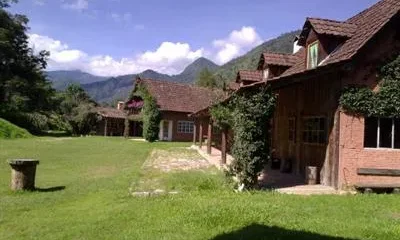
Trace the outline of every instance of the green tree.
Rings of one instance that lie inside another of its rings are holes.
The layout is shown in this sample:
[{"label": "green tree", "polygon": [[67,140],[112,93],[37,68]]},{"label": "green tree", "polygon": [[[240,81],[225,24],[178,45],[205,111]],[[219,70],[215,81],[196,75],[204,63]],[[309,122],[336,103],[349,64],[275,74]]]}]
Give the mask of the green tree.
[{"label": "green tree", "polygon": [[204,69],[200,71],[197,77],[196,81],[196,85],[202,87],[212,88],[216,88],[218,85],[216,79],[214,75],[208,68],[204,68]]},{"label": "green tree", "polygon": [[74,84],[70,84],[64,92],[60,93],[59,97],[60,99],[60,112],[63,116],[65,120],[69,123],[71,132],[76,135],[84,134],[89,134],[93,130],[96,125],[97,121],[96,104],[84,90],[80,85]]},{"label": "green tree", "polygon": [[161,119],[161,115],[157,105],[156,101],[150,94],[146,93],[145,95],[144,93],[144,103],[142,112],[143,114],[143,136],[147,141],[152,142],[157,141],[160,128],[161,127],[159,127]]},{"label": "green tree", "polygon": [[28,43],[27,28],[28,20],[25,16],[17,14],[11,14],[4,9],[14,1],[0,0],[0,117],[6,118],[13,122],[18,121],[22,127],[31,128],[33,124],[30,121],[32,115],[36,119],[44,120],[46,115],[42,112],[49,111],[54,106],[52,102],[55,92],[52,88],[50,82],[46,80],[43,71],[46,67],[46,61],[49,54],[45,51],[35,54],[32,48],[30,48]]}]

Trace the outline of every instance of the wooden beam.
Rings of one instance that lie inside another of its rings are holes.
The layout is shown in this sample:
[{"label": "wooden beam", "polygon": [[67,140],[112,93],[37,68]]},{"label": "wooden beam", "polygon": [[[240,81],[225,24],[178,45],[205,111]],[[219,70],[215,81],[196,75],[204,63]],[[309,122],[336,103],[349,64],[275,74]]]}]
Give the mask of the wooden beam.
[{"label": "wooden beam", "polygon": [[196,145],[197,137],[197,128],[196,123],[194,123],[193,128],[193,144]]},{"label": "wooden beam", "polygon": [[104,132],[104,136],[107,136],[108,124],[108,118],[105,118]]},{"label": "wooden beam", "polygon": [[360,175],[380,176],[395,176],[400,177],[400,169],[384,169],[366,168],[358,168],[357,170],[357,174]]},{"label": "wooden beam", "polygon": [[203,140],[203,125],[202,123],[204,122],[200,121],[199,126],[199,147],[202,148]]},{"label": "wooden beam", "polygon": [[207,143],[207,154],[211,154],[212,140],[212,120],[210,119],[208,124],[208,128]]},{"label": "wooden beam", "polygon": [[125,138],[128,138],[129,137],[130,127],[130,122],[128,118],[125,118],[124,123],[124,133],[123,133]]},{"label": "wooden beam", "polygon": [[397,184],[395,183],[392,184],[388,183],[358,183],[353,186],[357,189],[366,188],[378,189],[387,188],[400,188],[400,184],[398,182]]},{"label": "wooden beam", "polygon": [[226,152],[227,142],[227,130],[225,129],[223,129],[221,133],[221,164],[226,164],[226,160],[227,156]]}]

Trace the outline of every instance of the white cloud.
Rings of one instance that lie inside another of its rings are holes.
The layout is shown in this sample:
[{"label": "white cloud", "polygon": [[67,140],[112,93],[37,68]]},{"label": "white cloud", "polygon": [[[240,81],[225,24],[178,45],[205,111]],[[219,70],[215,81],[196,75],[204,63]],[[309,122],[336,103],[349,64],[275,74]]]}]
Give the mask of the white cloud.
[{"label": "white cloud", "polygon": [[228,62],[228,61],[245,53],[255,46],[259,45],[262,41],[260,37],[256,31],[254,27],[243,26],[240,30],[235,30],[231,32],[227,38],[215,40],[213,41],[213,45],[217,50],[216,54],[215,54],[214,58],[217,63],[222,64]]},{"label": "white cloud", "polygon": [[43,6],[45,4],[45,0],[33,0],[33,3],[36,5]]},{"label": "white cloud", "polygon": [[164,42],[154,51],[148,51],[129,58],[123,58],[119,60],[107,55],[90,56],[84,52],[76,49],[71,49],[68,45],[49,37],[36,34],[29,34],[29,40],[31,45],[35,51],[48,50],[50,53],[48,64],[48,70],[68,70],[77,69],[101,76],[114,76],[141,72],[147,69],[152,69],[161,73],[174,74],[180,73],[185,67],[199,57],[203,56],[203,49],[192,50],[189,44],[185,43],[180,43]]},{"label": "white cloud", "polygon": [[89,7],[89,3],[88,0],[74,0],[72,1],[64,2],[62,6],[63,7],[67,9],[70,9],[79,11],[87,9]]},{"label": "white cloud", "polygon": [[97,75],[104,76],[114,76],[141,72],[147,69],[151,69],[166,74],[177,74],[183,71],[184,68],[198,58],[204,56],[208,57],[218,63],[223,64],[235,57],[241,55],[262,42],[260,37],[253,27],[244,27],[239,30],[232,31],[226,38],[214,40],[211,48],[205,48],[193,49],[188,43],[163,41],[156,50],[149,50],[136,55],[129,56],[121,59],[116,59],[108,55],[90,55],[78,49],[72,49],[68,45],[50,37],[36,34],[29,34],[29,40],[31,45],[36,51],[47,50],[51,53],[48,63],[48,70],[70,70],[77,69]]},{"label": "white cloud", "polygon": [[132,18],[132,14],[130,13],[119,14],[117,13],[111,13],[110,15],[113,20],[118,23],[122,23],[123,22],[128,23],[130,22]]}]

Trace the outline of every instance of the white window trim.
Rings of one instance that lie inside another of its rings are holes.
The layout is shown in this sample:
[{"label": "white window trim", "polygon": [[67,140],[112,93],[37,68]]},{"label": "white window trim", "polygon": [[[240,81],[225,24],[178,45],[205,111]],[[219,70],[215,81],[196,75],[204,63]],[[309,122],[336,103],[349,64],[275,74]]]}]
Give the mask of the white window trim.
[{"label": "white window trim", "polygon": [[[177,132],[183,134],[193,134],[194,130],[194,122],[192,121],[178,121],[177,124]],[[193,130],[191,131],[186,131],[186,127],[190,128]],[[180,129],[180,125],[183,124],[184,124],[183,128],[183,132],[182,129]],[[192,124],[192,127],[190,127],[190,124]],[[185,125],[188,124],[188,126]]]},{"label": "white window trim", "polygon": [[264,80],[267,80],[269,76],[269,68],[266,68],[265,70],[264,68],[263,75]]},{"label": "white window trim", "polygon": [[[308,44],[307,48],[307,52],[306,56],[307,55],[306,59],[307,61],[306,60],[307,64],[306,62],[307,66],[307,69],[313,69],[317,67],[318,65],[319,48],[319,41],[317,40],[313,42],[309,44]],[[313,45],[317,45],[317,56],[316,65],[314,66],[310,66],[310,50],[312,46],[315,46]]]},{"label": "white window trim", "polygon": [[[372,147],[364,147],[364,149],[375,149],[389,150],[387,149],[396,150],[400,150],[399,148],[394,148],[394,137],[395,125],[394,118],[388,118],[392,120],[391,139],[391,147],[380,147],[380,122],[381,118],[378,117],[377,120],[378,120],[377,129],[377,143],[376,148]],[[365,124],[364,122],[364,126],[365,128]]]}]

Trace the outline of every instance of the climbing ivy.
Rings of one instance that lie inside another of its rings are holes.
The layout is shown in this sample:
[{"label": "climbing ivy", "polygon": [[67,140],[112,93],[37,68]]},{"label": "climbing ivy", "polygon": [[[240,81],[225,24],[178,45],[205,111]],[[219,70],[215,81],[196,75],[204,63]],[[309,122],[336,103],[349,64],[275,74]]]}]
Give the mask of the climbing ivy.
[{"label": "climbing ivy", "polygon": [[161,114],[158,108],[157,103],[155,99],[148,91],[144,85],[138,85],[135,92],[131,94],[131,100],[135,96],[140,96],[143,100],[143,107],[141,112],[141,116],[143,123],[143,136],[147,141],[152,142],[158,140],[158,136],[160,128],[159,127],[161,119]]},{"label": "climbing ivy", "polygon": [[394,59],[379,69],[379,78],[381,81],[377,92],[374,92],[369,88],[365,86],[350,86],[344,89],[340,98],[339,102],[345,111],[357,115],[383,117],[400,117],[400,55],[397,55]]},{"label": "climbing ivy", "polygon": [[232,151],[234,159],[231,165],[231,172],[236,176],[239,183],[245,189],[250,189],[257,186],[257,179],[258,175],[262,170],[268,160],[270,148],[268,140],[268,125],[274,111],[276,99],[269,87],[265,86],[264,87],[245,90],[234,94],[231,101],[232,107],[232,126],[234,134],[234,142],[232,147]]},{"label": "climbing ivy", "polygon": [[231,103],[229,102],[223,102],[225,103],[218,104],[212,107],[211,106],[210,113],[211,117],[215,126],[221,130],[224,130],[229,128],[232,127],[233,121],[232,115],[233,107]]}]

